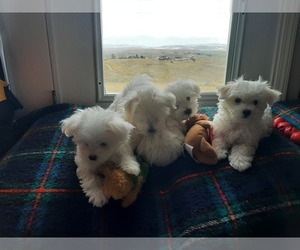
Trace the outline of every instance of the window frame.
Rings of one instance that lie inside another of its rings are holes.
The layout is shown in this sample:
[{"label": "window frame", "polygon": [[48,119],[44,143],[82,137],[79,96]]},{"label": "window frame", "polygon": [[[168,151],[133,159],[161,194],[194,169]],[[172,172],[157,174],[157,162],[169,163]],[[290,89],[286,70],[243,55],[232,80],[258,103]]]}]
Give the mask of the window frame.
[{"label": "window frame", "polygon": [[[276,25],[272,28],[276,31],[273,36],[274,42],[274,47],[271,55],[264,55],[269,57],[268,64],[266,67],[269,72],[269,75],[262,75],[268,81],[272,88],[276,89],[282,92],[281,99],[285,100],[287,96],[291,67],[297,32],[298,25],[300,18],[300,13],[245,13],[239,13],[235,12],[231,16],[228,45],[227,62],[225,74],[224,85],[228,82],[238,78],[245,73],[241,65],[248,61],[248,58],[243,55],[244,51],[252,49],[245,46],[244,42],[245,35],[249,35],[247,28],[249,28],[249,24],[247,24],[247,17],[249,18],[251,14],[276,14]],[[97,57],[98,60],[97,65],[103,71],[97,70],[100,87],[98,89],[98,97],[97,101],[105,106],[113,101],[114,94],[106,94],[104,90],[103,65],[101,49],[97,48],[97,51],[101,51],[100,56]],[[203,92],[199,101],[199,105],[206,106],[216,105],[218,100],[216,92]],[[98,41],[101,41],[101,28],[100,30],[101,19],[100,15],[95,26],[95,33]],[[261,69],[259,67],[249,70],[250,74],[255,75],[256,80],[261,73]],[[263,51],[263,46],[259,50]],[[260,51],[256,51],[255,53],[260,53]],[[245,78],[248,78],[247,73],[246,74]],[[99,46],[103,46],[99,42]]]},{"label": "window frame", "polygon": [[[100,105],[105,107],[109,106],[109,104],[113,102],[115,95],[110,93],[105,93],[104,80],[104,68],[102,44],[102,17],[100,11],[99,15],[95,15],[94,27],[95,33],[95,49],[97,57],[96,58],[96,66],[98,82],[97,95],[97,101]],[[237,24],[238,19],[233,17],[231,12],[228,36],[228,43],[227,62],[225,66],[225,70],[224,85],[225,85],[228,79],[232,79],[233,75],[230,69],[233,69],[239,63],[235,59],[239,59],[236,55],[229,57],[232,59],[228,60],[229,56],[229,51],[236,51],[234,46],[242,41],[235,41],[241,39],[235,35],[236,31],[235,29],[239,27],[240,28]],[[204,106],[205,105],[209,106],[217,104],[217,92],[202,92],[199,101],[200,105]]]}]

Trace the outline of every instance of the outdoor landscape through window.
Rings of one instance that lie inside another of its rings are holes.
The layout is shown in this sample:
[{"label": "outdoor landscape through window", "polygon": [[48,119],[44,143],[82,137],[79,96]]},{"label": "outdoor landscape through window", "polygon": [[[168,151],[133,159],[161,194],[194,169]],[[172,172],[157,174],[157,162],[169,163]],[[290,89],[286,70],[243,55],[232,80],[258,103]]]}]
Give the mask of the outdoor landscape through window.
[{"label": "outdoor landscape through window", "polygon": [[191,79],[198,83],[202,92],[215,92],[217,88],[224,85],[227,59],[230,13],[230,0],[187,0],[183,1],[175,0],[102,0],[102,31],[104,81],[106,93],[116,93],[121,91],[133,78],[135,74],[148,73],[152,78],[154,83],[161,88],[179,79]]}]

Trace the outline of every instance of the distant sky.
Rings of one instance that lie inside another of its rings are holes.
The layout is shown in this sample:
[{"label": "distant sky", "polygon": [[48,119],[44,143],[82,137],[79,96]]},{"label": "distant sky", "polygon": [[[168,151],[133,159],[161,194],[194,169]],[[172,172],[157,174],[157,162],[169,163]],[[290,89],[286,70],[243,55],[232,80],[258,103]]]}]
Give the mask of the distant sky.
[{"label": "distant sky", "polygon": [[[169,41],[166,43],[172,43],[172,39],[178,41],[178,38],[183,38],[183,41],[193,42],[197,43],[198,38],[213,38],[221,43],[226,43],[228,38],[229,25],[230,21],[230,0],[102,0],[102,13],[103,37],[104,43],[115,43],[134,42],[135,37],[152,37],[153,39],[149,39],[149,43],[153,43],[153,40],[158,41]],[[147,43],[147,38],[142,41]],[[162,38],[170,38],[165,40]]]}]

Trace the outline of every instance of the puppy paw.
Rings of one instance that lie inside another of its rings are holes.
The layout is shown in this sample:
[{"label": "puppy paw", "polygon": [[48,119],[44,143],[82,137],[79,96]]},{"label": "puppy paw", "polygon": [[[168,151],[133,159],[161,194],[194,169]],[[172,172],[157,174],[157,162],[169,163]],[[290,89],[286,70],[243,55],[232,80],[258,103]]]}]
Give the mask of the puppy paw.
[{"label": "puppy paw", "polygon": [[93,192],[89,197],[89,203],[90,203],[97,207],[101,207],[105,205],[108,201],[107,197],[104,195],[102,191],[98,192]]},{"label": "puppy paw", "polygon": [[240,155],[230,155],[229,158],[229,162],[232,167],[237,170],[241,172],[244,171],[250,167],[251,167],[252,159],[252,157]]},{"label": "puppy paw", "polygon": [[140,173],[140,168],[139,164],[135,161],[133,160],[131,160],[125,163],[121,164],[123,170],[128,173],[133,175],[138,176]]},{"label": "puppy paw", "polygon": [[86,170],[86,168],[80,168],[78,167],[76,172],[79,179],[80,185],[81,186],[84,193],[89,199],[88,201],[92,204],[97,207],[101,207],[107,203],[108,199],[104,194],[102,190],[103,184],[103,180],[100,176],[95,173],[90,171],[91,170]]},{"label": "puppy paw", "polygon": [[217,155],[217,159],[219,160],[226,159],[228,154],[228,151],[226,150],[215,150],[215,151]]}]

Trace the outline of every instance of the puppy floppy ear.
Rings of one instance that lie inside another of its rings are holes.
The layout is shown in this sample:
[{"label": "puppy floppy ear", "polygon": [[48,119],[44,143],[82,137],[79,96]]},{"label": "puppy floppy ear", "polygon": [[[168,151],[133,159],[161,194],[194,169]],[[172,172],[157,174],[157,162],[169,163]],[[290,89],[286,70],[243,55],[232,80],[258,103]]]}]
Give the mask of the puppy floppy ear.
[{"label": "puppy floppy ear", "polygon": [[135,111],[137,107],[139,102],[139,98],[137,94],[133,95],[132,95],[124,105],[125,115],[127,120],[132,121],[132,118]]},{"label": "puppy floppy ear", "polygon": [[279,100],[280,96],[282,93],[280,91],[274,90],[268,87],[265,90],[265,92],[266,102],[271,106],[276,102]]},{"label": "puppy floppy ear", "polygon": [[201,91],[200,87],[196,84],[193,84],[193,91],[195,95],[195,96],[199,97],[201,92]]},{"label": "puppy floppy ear", "polygon": [[83,110],[79,109],[73,114],[73,115],[68,118],[65,119],[60,122],[62,131],[66,136],[70,137],[75,135],[81,123],[81,118]]},{"label": "puppy floppy ear", "polygon": [[131,123],[127,122],[121,118],[120,117],[116,117],[112,119],[112,120],[108,125],[109,129],[120,139],[123,141],[126,140],[128,140],[131,132],[134,127]]},{"label": "puppy floppy ear", "polygon": [[235,82],[228,82],[226,85],[218,89],[218,90],[217,94],[219,99],[225,99],[229,96],[231,89],[235,86]]},{"label": "puppy floppy ear", "polygon": [[164,99],[163,97],[164,103],[167,107],[168,107],[172,109],[176,109],[176,99],[175,95],[169,92],[165,92],[164,95]]},{"label": "puppy floppy ear", "polygon": [[262,76],[259,76],[258,81],[259,83],[264,84],[265,84],[265,94],[266,102],[271,106],[276,102],[279,100],[280,96],[282,93],[279,91],[271,89],[268,83],[268,82],[263,80]]}]

